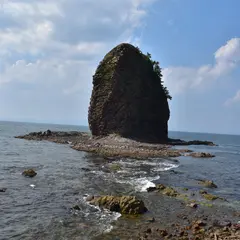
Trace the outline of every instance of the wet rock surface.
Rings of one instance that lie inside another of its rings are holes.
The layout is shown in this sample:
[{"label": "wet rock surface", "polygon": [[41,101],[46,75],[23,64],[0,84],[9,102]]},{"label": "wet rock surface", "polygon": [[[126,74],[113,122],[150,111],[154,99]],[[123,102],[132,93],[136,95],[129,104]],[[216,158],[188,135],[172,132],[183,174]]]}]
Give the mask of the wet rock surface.
[{"label": "wet rock surface", "polygon": [[217,186],[213,181],[209,180],[198,180],[199,184],[200,184],[206,187],[211,188],[217,188]]},{"label": "wet rock surface", "polygon": [[136,215],[145,213],[147,210],[142,200],[140,200],[133,196],[120,196],[122,197],[114,196],[96,196],[88,202],[90,203],[90,204],[108,209],[111,211],[118,212],[124,214]]},{"label": "wet rock surface", "polygon": [[32,169],[28,169],[24,171],[23,171],[22,175],[26,177],[32,178],[36,176],[38,174]]},{"label": "wet rock surface", "polygon": [[[85,132],[58,132],[49,130],[44,132],[35,132],[25,135],[15,137],[20,139],[41,141],[44,140],[53,142],[61,144],[69,144],[74,149],[79,151],[83,151],[92,153],[108,158],[126,158],[141,159],[161,157],[176,157],[185,156],[186,153],[191,153],[192,151],[188,149],[175,149],[171,146],[174,146],[173,140],[168,143],[164,144],[157,144],[140,142],[135,140],[130,139],[121,137],[118,135],[114,134],[104,137],[92,137],[89,133]],[[189,145],[188,142],[183,142],[183,145]],[[179,141],[176,145],[181,145]]]},{"label": "wet rock surface", "polygon": [[154,192],[152,191],[160,192],[165,195],[172,197],[176,197],[180,195],[174,188],[167,186],[166,186],[162,184],[157,184],[156,187],[150,187],[146,190],[149,192]]},{"label": "wet rock surface", "polygon": [[189,145],[201,145],[212,146],[216,146],[216,144],[212,143],[214,142],[208,141],[195,140],[189,141],[184,141],[180,139],[168,139],[169,144],[176,145],[182,145],[180,146]]},{"label": "wet rock surface", "polygon": [[190,153],[190,154],[186,156],[190,156],[196,158],[212,158],[216,156],[214,155],[209,153],[199,152],[192,152],[194,153]]},{"label": "wet rock surface", "polygon": [[[156,195],[156,201],[162,202],[160,209],[156,209],[151,204],[147,205],[149,212],[155,217],[148,217],[148,213],[145,214],[133,220],[135,224],[129,225],[129,221],[125,221],[125,217],[121,217],[116,223],[114,228],[110,233],[101,235],[93,239],[96,240],[107,240],[118,239],[125,240],[129,239],[136,240],[144,239],[155,240],[162,239],[185,240],[201,240],[208,239],[206,240],[225,239],[239,239],[240,234],[240,230],[237,217],[234,217],[234,211],[230,208],[221,208],[221,211],[218,206],[208,207],[199,205],[197,208],[191,208],[183,204],[183,202],[171,197],[171,198],[162,194],[160,195]],[[153,215],[157,214],[156,217]]]}]

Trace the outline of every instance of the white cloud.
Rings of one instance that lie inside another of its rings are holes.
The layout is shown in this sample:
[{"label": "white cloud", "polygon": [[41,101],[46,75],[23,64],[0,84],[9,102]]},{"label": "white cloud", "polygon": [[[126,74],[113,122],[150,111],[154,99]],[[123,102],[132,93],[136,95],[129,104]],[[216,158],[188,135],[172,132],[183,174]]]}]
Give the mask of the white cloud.
[{"label": "white cloud", "polygon": [[227,100],[224,104],[225,106],[229,106],[233,104],[238,103],[240,102],[240,90],[238,90],[234,97],[231,98]]},{"label": "white cloud", "polygon": [[228,74],[239,65],[240,61],[240,38],[233,38],[228,41],[225,45],[221,47],[215,52],[214,57],[215,61],[213,65],[204,65],[197,68],[179,67],[168,67],[163,70],[163,80],[166,84],[169,89],[171,94],[174,95],[181,93],[189,89],[193,89],[209,83],[209,81],[218,79]]},{"label": "white cloud", "polygon": [[[23,116],[31,118],[49,113],[45,118],[51,120],[66,111],[59,105],[59,109],[53,111],[49,109],[58,99],[60,105],[63,100],[68,105],[78,102],[81,107],[71,111],[79,111],[87,119],[87,111],[92,85],[92,75],[98,63],[107,51],[119,42],[126,41],[137,42],[138,38],[134,34],[135,29],[141,27],[147,12],[147,6],[155,0],[103,0],[99,1],[93,0],[15,0],[8,1],[0,12],[0,118],[17,117],[16,109],[20,107]],[[49,101],[37,101],[43,97]],[[36,103],[36,108],[31,107]],[[25,106],[22,105],[23,98]],[[41,113],[40,109],[45,109]]]}]

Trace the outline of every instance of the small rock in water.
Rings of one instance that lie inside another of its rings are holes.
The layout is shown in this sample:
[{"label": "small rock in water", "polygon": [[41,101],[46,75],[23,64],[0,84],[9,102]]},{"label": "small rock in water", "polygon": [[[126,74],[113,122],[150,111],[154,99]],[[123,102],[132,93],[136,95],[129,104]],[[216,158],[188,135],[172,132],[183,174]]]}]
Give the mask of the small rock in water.
[{"label": "small rock in water", "polygon": [[30,177],[31,178],[36,176],[38,174],[32,169],[27,169],[29,170],[25,170],[22,174],[23,175],[26,177]]},{"label": "small rock in water", "polygon": [[88,172],[90,172],[92,170],[88,168],[83,168],[85,167],[81,168],[81,170]]},{"label": "small rock in water", "polygon": [[212,158],[216,156],[214,155],[209,153],[201,152],[194,152],[188,155],[189,156],[197,158]]},{"label": "small rock in water", "polygon": [[118,212],[123,214],[127,214],[136,215],[145,213],[147,210],[142,200],[140,200],[133,196],[121,196],[123,197],[115,196],[101,196],[99,197],[94,197],[89,203],[96,206],[108,209],[109,210],[114,212]]},{"label": "small rock in water", "polygon": [[209,180],[199,180],[199,183],[204,186],[210,188],[217,188],[217,186],[213,181]]},{"label": "small rock in water", "polygon": [[0,192],[6,192],[7,188],[0,188]]},{"label": "small rock in water", "polygon": [[186,205],[192,208],[197,208],[199,206],[195,203],[191,203],[189,204]]},{"label": "small rock in water", "polygon": [[147,192],[152,192],[157,190],[157,188],[155,187],[149,187],[148,189],[147,187]]},{"label": "small rock in water", "polygon": [[77,205],[76,205],[72,207],[74,208],[72,209],[80,211],[82,209]]}]

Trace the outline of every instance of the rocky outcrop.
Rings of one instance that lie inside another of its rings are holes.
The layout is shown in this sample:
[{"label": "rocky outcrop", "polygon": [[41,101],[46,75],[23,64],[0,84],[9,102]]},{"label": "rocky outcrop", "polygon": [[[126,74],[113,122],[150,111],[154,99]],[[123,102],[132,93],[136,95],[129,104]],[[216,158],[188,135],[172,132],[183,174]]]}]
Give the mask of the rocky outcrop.
[{"label": "rocky outcrop", "polygon": [[190,154],[186,156],[190,156],[196,158],[212,158],[216,156],[214,155],[209,153],[199,152],[192,152],[194,153],[190,153]]},{"label": "rocky outcrop", "polygon": [[[90,133],[86,132],[59,132],[49,130],[44,132],[33,132],[26,135],[20,136],[15,137],[19,139],[42,141],[44,140],[61,144],[66,144],[71,145],[72,148],[76,150],[81,151],[93,153],[103,157],[110,158],[123,158],[142,159],[162,157],[171,157],[190,156],[186,153],[191,153],[192,151],[188,149],[178,149],[170,147],[174,144],[160,144],[146,143],[138,141],[132,139],[124,138],[120,136],[115,134],[111,134],[107,136],[103,137],[92,137]],[[187,142],[183,142],[183,145],[187,145]]]},{"label": "rocky outcrop", "polygon": [[200,182],[198,183],[206,187],[211,188],[217,188],[217,186],[213,181],[209,180],[197,180]]},{"label": "rocky outcrop", "polygon": [[24,175],[25,177],[29,177],[32,178],[36,176],[38,174],[32,169],[28,169],[26,170],[21,174]]},{"label": "rocky outcrop", "polygon": [[143,141],[148,141],[165,142],[168,138],[168,122],[170,114],[166,93],[166,89],[162,86],[160,77],[154,70],[153,63],[150,58],[140,52],[140,50],[129,44],[120,44],[107,54],[99,65],[93,78],[93,88],[89,110],[88,119],[91,131],[94,136],[105,136],[114,133],[124,137],[137,139]]},{"label": "rocky outcrop", "polygon": [[186,141],[179,139],[169,139],[168,142],[168,144],[175,145],[175,146],[178,145],[182,146],[187,145],[200,145],[213,146],[217,146],[217,145],[210,141],[204,141],[198,140]]},{"label": "rocky outcrop", "polygon": [[200,190],[199,192],[202,196],[202,197],[206,199],[206,200],[213,201],[217,199],[221,199],[224,200],[224,199],[219,197],[212,194],[210,194],[206,191],[204,190]]},{"label": "rocky outcrop", "polygon": [[154,187],[150,187],[146,190],[149,192],[155,191],[160,192],[164,195],[172,197],[176,197],[180,195],[174,188],[167,186],[166,186],[162,184],[158,184]]},{"label": "rocky outcrop", "polygon": [[124,214],[129,214],[133,215],[142,214],[147,211],[147,209],[144,204],[142,200],[140,200],[133,196],[124,196],[120,197],[116,196],[102,196],[98,197],[94,197],[90,199],[89,203],[93,205],[105,208],[110,210],[111,211],[118,212]]}]

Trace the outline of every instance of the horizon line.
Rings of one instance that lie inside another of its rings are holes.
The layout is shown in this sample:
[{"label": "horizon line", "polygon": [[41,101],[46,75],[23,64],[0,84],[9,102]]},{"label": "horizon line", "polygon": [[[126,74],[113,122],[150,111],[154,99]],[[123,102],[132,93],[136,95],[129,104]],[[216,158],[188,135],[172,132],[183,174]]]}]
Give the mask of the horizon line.
[{"label": "horizon line", "polygon": [[[35,124],[52,125],[70,126],[81,127],[85,127],[89,129],[89,126],[87,125],[67,124],[65,123],[57,123],[41,122],[35,121],[37,122],[29,121],[24,121],[18,120],[20,121],[14,120],[1,120],[0,118],[0,122],[18,123],[31,124]],[[194,131],[180,130],[167,130],[170,132],[190,133],[201,134],[207,134],[224,135],[228,135],[239,136],[240,134],[228,133],[224,133],[206,132],[198,132]]]}]

